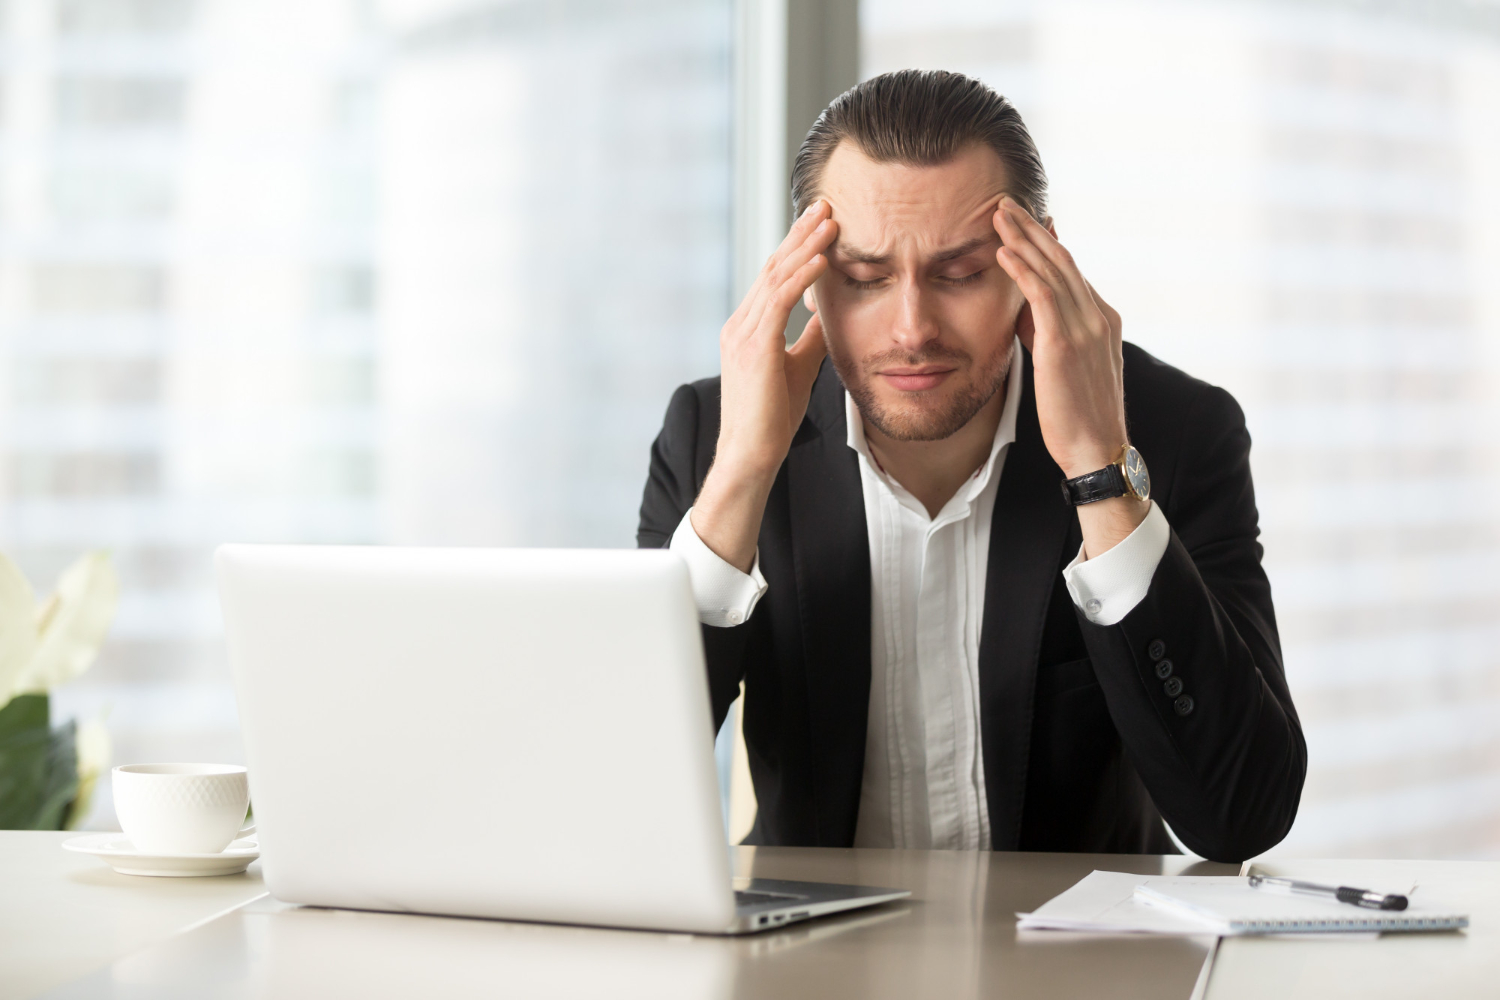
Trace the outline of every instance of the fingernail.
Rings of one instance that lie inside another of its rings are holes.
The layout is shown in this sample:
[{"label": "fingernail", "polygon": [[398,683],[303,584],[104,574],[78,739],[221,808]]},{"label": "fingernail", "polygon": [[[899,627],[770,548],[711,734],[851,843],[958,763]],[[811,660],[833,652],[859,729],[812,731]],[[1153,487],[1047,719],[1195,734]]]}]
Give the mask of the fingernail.
[{"label": "fingernail", "polygon": [[818,201],[815,200],[805,208],[802,214],[804,217],[812,214],[818,205]]}]

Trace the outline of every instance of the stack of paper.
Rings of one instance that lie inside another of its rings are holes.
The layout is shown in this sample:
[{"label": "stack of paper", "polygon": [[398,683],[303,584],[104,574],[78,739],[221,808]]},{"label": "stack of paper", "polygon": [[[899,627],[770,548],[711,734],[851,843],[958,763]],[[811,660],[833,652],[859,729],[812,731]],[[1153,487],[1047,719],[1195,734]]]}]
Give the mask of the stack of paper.
[{"label": "stack of paper", "polygon": [[1202,922],[1135,899],[1135,888],[1156,876],[1102,871],[1096,870],[1069,889],[1028,914],[1019,914],[1018,928],[1025,930],[1039,929],[1113,933],[1123,932],[1186,935],[1212,934]]},{"label": "stack of paper", "polygon": [[1226,935],[1297,932],[1371,932],[1405,930],[1443,930],[1468,926],[1466,915],[1416,907],[1400,912],[1370,910],[1316,897],[1293,897],[1252,889],[1244,877],[1166,877],[1096,871],[1033,912],[1018,915],[1021,930],[1063,930],[1102,933],[1145,933],[1179,935]]}]

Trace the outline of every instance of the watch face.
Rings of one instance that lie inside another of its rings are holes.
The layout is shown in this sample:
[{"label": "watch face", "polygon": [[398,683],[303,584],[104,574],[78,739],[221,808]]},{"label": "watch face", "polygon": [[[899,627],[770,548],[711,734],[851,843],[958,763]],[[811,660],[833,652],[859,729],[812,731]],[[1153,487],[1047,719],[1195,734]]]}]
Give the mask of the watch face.
[{"label": "watch face", "polygon": [[1143,459],[1138,451],[1133,447],[1129,447],[1126,452],[1123,463],[1123,469],[1127,483],[1132,493],[1139,499],[1148,499],[1150,494],[1150,477]]}]

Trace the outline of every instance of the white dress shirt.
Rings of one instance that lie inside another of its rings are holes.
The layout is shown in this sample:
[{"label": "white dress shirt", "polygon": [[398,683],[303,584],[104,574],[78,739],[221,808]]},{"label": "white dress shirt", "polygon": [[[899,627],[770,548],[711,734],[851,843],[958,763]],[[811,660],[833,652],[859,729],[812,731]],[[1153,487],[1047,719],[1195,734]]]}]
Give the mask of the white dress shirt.
[{"label": "white dress shirt", "polygon": [[[935,517],[872,459],[865,441],[862,419],[852,399],[845,394],[849,447],[858,452],[871,562],[871,687],[865,759],[855,847],[989,849],[990,838],[980,726],[978,660],[991,525],[997,490],[1009,444],[1014,441],[1021,390],[1021,364],[1013,364],[1003,413],[988,459]],[[1118,623],[1144,596],[1169,538],[1168,524],[1154,503],[1145,521],[1119,545],[1089,561],[1081,551],[1062,573],[1071,597],[1088,619],[1103,626]],[[747,621],[767,586],[756,559],[747,575],[715,555],[694,532],[688,511],[669,544],[687,560],[702,623],[726,628]]]}]

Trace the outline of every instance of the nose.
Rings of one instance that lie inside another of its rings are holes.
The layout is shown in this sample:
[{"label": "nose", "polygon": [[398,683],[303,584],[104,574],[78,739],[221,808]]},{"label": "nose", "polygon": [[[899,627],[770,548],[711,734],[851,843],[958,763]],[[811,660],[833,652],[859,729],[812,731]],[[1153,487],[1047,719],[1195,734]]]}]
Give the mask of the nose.
[{"label": "nose", "polygon": [[897,311],[892,327],[892,336],[897,346],[915,355],[927,342],[937,339],[939,328],[935,318],[929,311],[927,299],[919,283],[908,278],[901,286],[896,307]]}]

